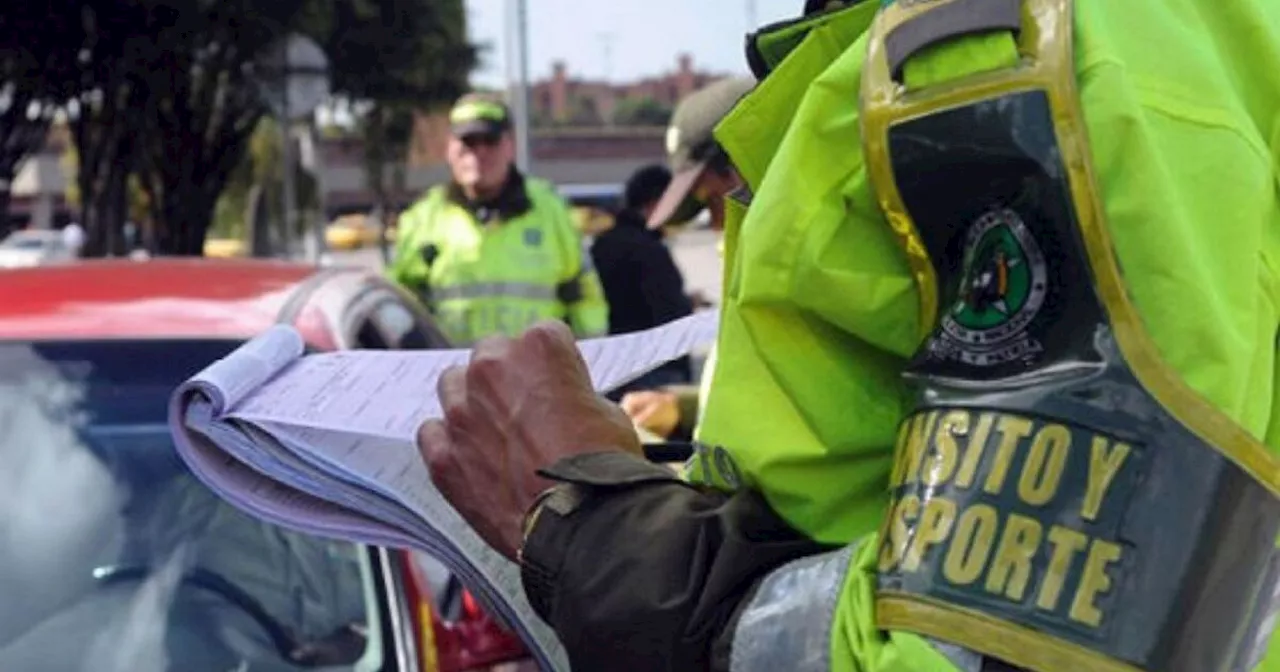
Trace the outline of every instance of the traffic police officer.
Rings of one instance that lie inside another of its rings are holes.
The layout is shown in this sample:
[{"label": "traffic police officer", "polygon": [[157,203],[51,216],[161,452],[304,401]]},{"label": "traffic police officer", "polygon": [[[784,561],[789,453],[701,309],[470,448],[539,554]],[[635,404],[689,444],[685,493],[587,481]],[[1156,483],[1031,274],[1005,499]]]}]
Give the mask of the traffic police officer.
[{"label": "traffic police officer", "polygon": [[493,334],[514,335],[541,319],[562,319],[581,337],[599,336],[607,332],[607,306],[600,283],[566,205],[549,183],[522,174],[514,164],[514,143],[509,108],[498,100],[473,94],[463,97],[450,112],[451,135],[446,153],[453,180],[432,189],[400,217],[396,256],[387,271],[392,279],[419,295],[437,317],[441,328],[455,345],[466,345]]},{"label": "traffic police officer", "polygon": [[[563,417],[521,409],[528,419],[495,432],[524,439],[538,474],[557,485],[525,500],[529,514],[514,532],[529,600],[560,635],[576,669],[875,671],[1275,670],[1268,646],[1276,614],[1276,540],[1280,525],[1280,426],[1276,334],[1280,332],[1280,82],[1270,64],[1280,57],[1280,6],[1269,0],[864,0],[765,30],[751,39],[751,61],[761,81],[716,131],[754,195],[744,221],[726,234],[726,290],[716,363],[689,484],[637,458],[635,441],[587,403],[556,405]],[[468,493],[459,474],[492,473],[483,446],[428,422],[418,437],[441,489],[492,542],[513,555],[510,507]],[[480,358],[567,396],[578,382],[496,349]],[[442,385],[442,401],[478,427],[511,422],[490,399],[469,400]],[[507,347],[517,354],[552,341],[557,330],[541,326]]]}]

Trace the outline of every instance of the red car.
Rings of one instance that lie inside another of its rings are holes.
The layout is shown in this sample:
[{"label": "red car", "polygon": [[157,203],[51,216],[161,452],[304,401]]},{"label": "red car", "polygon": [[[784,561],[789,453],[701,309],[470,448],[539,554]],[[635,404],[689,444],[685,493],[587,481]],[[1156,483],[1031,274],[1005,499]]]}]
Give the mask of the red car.
[{"label": "red car", "polygon": [[305,669],[400,672],[460,672],[527,657],[521,644],[492,621],[426,556],[296,534],[246,516],[213,495],[186,471],[169,441],[165,418],[168,396],[176,385],[274,323],[293,324],[314,350],[438,348],[448,343],[416,300],[368,270],[260,261],[192,260],[89,262],[0,272],[0,459],[0,592],[0,669],[45,670],[110,669],[291,671]]}]

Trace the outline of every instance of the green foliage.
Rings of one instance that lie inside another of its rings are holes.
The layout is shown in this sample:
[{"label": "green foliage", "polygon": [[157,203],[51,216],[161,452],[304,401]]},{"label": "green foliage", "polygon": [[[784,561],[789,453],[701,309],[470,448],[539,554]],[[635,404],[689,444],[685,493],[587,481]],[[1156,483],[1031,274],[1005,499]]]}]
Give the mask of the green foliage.
[{"label": "green foliage", "polygon": [[[250,204],[250,195],[255,186],[263,190],[269,226],[280,227],[283,212],[282,161],[281,141],[278,123],[270,117],[262,117],[250,138],[244,158],[232,173],[216,204],[211,232],[220,237],[245,238],[247,234],[247,215]],[[294,206],[299,212],[318,208],[318,183],[314,176],[295,164],[294,184],[297,201]]]},{"label": "green foliage", "polygon": [[669,123],[673,110],[655,99],[647,97],[629,97],[619,102],[614,112],[614,123],[623,126],[665,126]]},{"label": "green foliage", "polygon": [[478,49],[467,42],[465,4],[459,0],[334,0],[335,30],[327,37],[326,50],[334,59],[343,58],[348,65],[334,74],[334,86],[348,97],[369,102],[360,119],[360,133],[364,142],[364,159],[367,181],[379,201],[386,201],[388,188],[386,166],[401,164],[414,127],[415,111],[434,111],[447,106],[469,89],[469,73],[478,65]]},{"label": "green foliage", "polygon": [[11,4],[0,11],[0,93],[0,172],[0,178],[10,178],[20,161],[41,146],[56,111],[76,91],[75,42],[80,31],[78,5],[74,0],[44,0],[35,6],[46,11],[28,11],[33,0],[10,0]]},{"label": "green foliage", "polygon": [[[130,175],[127,185],[127,217],[133,221],[140,222],[150,220],[150,199],[141,182],[136,175]],[[60,158],[60,167],[65,176],[75,176],[79,170],[79,156],[73,144],[67,148]],[[78,208],[83,205],[79,182],[73,179],[68,179],[63,197],[68,206]]]},{"label": "green foliage", "polygon": [[[221,230],[233,230],[237,203],[254,183],[270,188],[279,173],[278,147],[273,172],[268,149],[253,147],[265,110],[254,74],[265,50],[292,32],[315,38],[329,56],[333,94],[386,110],[375,141],[386,147],[403,146],[412,128],[412,109],[439,106],[464,92],[478,53],[467,41],[463,0],[58,0],[18,0],[0,5],[0,90],[13,81],[29,100],[69,101],[78,156],[76,183],[93,253],[108,252],[125,216],[123,193],[140,185],[161,253],[198,254],[215,215]],[[0,109],[0,147],[12,146],[14,137]],[[314,188],[306,177],[298,182],[301,197]]]},{"label": "green foliage", "polygon": [[579,96],[571,99],[570,106],[569,118],[565,121],[567,125],[576,126],[597,126],[602,124],[604,120],[594,98]]},{"label": "green foliage", "polygon": [[478,50],[467,42],[465,4],[460,0],[313,0],[329,7],[332,29],[326,34],[313,34],[324,47],[334,66],[332,76],[334,90],[352,99],[389,103],[408,103],[425,109],[450,102],[467,91],[469,74],[478,62]]}]

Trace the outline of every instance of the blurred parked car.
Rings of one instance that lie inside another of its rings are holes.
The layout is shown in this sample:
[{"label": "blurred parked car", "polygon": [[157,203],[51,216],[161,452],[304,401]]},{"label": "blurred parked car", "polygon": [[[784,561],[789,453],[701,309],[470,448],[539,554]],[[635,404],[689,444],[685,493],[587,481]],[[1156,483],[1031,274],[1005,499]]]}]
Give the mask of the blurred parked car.
[{"label": "blurred parked car", "polygon": [[74,257],[65,245],[60,231],[48,229],[25,229],[13,232],[0,241],[0,268],[23,268],[71,261]]},{"label": "blurred parked car", "polygon": [[[0,670],[123,672],[127,670],[202,672],[288,672],[305,669],[352,672],[454,672],[438,662],[458,658],[435,643],[450,624],[438,620],[433,594],[411,553],[294,533],[252,518],[218,498],[188,472],[173,448],[166,424],[167,399],[176,385],[276,322],[295,325],[313,350],[433,348],[447,343],[420,304],[370,271],[261,261],[189,260],[119,260],[0,272],[0,486]],[[466,616],[480,629],[448,646],[482,648],[505,636],[486,616]],[[507,646],[507,660],[523,655]]]}]

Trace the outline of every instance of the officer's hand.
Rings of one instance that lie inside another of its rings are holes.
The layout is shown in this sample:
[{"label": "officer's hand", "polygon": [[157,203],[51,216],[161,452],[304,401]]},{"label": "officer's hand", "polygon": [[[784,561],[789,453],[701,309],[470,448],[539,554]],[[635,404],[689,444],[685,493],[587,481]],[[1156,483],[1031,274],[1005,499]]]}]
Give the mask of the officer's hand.
[{"label": "officer's hand", "polygon": [[440,379],[439,392],[444,419],[425,422],[418,431],[418,445],[437,487],[487,542],[512,559],[521,541],[521,522],[537,494],[552,484],[534,472],[574,454],[617,450],[643,454],[632,424],[619,409],[595,393],[571,332],[560,322],[542,322],[516,339],[495,337],[477,343],[469,365],[448,370]]},{"label": "officer's hand", "polygon": [[625,394],[620,403],[621,408],[632,420],[635,424],[643,429],[665,438],[670,437],[680,423],[680,407],[677,395],[670,392],[654,390],[646,390]]}]

